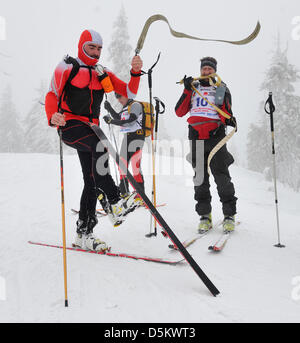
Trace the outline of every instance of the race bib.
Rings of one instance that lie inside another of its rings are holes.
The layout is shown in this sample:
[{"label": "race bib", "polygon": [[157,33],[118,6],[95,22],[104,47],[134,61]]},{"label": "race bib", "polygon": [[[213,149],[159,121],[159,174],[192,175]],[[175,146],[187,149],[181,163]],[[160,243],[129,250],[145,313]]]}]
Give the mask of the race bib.
[{"label": "race bib", "polygon": [[208,101],[205,100],[201,97],[195,92],[193,92],[191,103],[192,104],[190,112],[190,117],[196,117],[194,116],[212,119],[219,119],[219,117],[217,112],[208,102],[209,101],[213,104],[215,104],[215,99],[216,91],[214,87],[206,87],[198,86],[197,89]]},{"label": "race bib", "polygon": [[[142,123],[143,115],[141,114],[137,120],[129,124],[120,127],[120,132],[123,133],[136,132],[136,131],[141,129],[142,127]],[[121,115],[121,120],[128,120],[130,116],[129,112],[128,114],[128,109],[127,109],[123,111]]]}]

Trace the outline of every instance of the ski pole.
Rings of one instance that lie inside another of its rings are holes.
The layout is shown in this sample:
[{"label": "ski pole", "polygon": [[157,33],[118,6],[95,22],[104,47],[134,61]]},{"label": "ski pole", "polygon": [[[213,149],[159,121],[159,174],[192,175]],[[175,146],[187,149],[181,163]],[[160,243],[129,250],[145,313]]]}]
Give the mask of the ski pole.
[{"label": "ski pole", "polygon": [[[156,171],[155,158],[155,145],[153,132],[151,133],[152,153],[152,177],[153,175],[152,182],[152,202],[155,208],[156,208],[157,204],[156,203],[156,174],[155,169]],[[153,217],[151,214],[150,219],[150,230],[149,234],[146,235],[147,238],[151,238],[153,236],[157,236],[157,222],[155,218],[154,231],[153,233],[152,231],[152,227]],[[152,108],[152,103],[151,106]]]},{"label": "ski pole", "polygon": [[[111,124],[109,124],[109,127],[110,139],[114,141],[116,151],[118,152],[118,149],[116,140],[113,129],[111,126]],[[119,187],[119,181],[118,181],[119,179],[117,169],[117,167],[114,163],[115,174],[116,182]],[[106,101],[108,101],[108,97],[106,93],[105,94]],[[108,115],[110,115],[110,114],[107,110]]]},{"label": "ski pole", "polygon": [[67,252],[66,245],[66,232],[65,217],[65,213],[64,192],[64,180],[63,159],[63,146],[62,135],[62,131],[60,128],[59,132],[60,142],[60,160],[61,180],[61,199],[62,219],[62,228],[63,248],[63,256],[64,274],[64,278],[65,298],[65,307],[68,307],[68,300],[67,281],[67,259],[66,250]]},{"label": "ski pole", "polygon": [[[155,108],[156,112],[155,127],[155,132],[154,141],[153,138],[153,132],[151,136],[152,142],[152,149],[153,169],[153,201],[155,208],[156,206],[156,158],[157,146],[158,130],[159,114],[163,114],[165,111],[165,106],[163,102],[158,98],[154,97],[156,104]],[[155,220],[155,229],[154,234],[150,232],[150,233],[145,236],[149,238],[154,235],[155,237],[157,234],[157,228],[156,224],[157,222]],[[151,231],[152,223],[152,215],[151,217],[151,224],[150,229]],[[163,109],[161,112],[160,108],[160,105],[162,105]]]},{"label": "ski pole", "polygon": [[[275,199],[276,213],[277,225],[278,243],[274,246],[279,248],[283,248],[286,246],[281,244],[280,234],[279,219],[278,203],[277,184],[276,168],[275,149],[275,145],[274,124],[274,119],[273,115],[275,111],[275,106],[273,102],[272,93],[271,91],[265,105],[265,112],[270,115],[271,134],[272,144],[273,167],[273,175],[274,183]],[[267,105],[269,105],[269,109],[267,109]]]},{"label": "ski pole", "polygon": [[[114,134],[113,129],[111,126],[111,124],[109,124],[110,138],[110,139],[114,141],[116,151],[118,152],[118,149],[116,139]],[[119,185],[119,179],[118,175],[117,168],[116,164],[114,162],[115,176],[117,185]]]},{"label": "ski pole", "polygon": [[[154,139],[153,132],[151,133],[152,149],[152,161],[153,177],[152,196],[152,200],[153,204],[156,209],[156,186],[155,169],[154,148]],[[161,53],[159,53],[159,54],[156,61],[152,67],[148,70],[148,79],[150,107],[150,112],[152,119],[154,115],[153,113],[152,94],[152,73],[160,58]],[[151,215],[150,218],[150,233],[146,235],[147,238],[151,238],[153,236],[157,236],[157,222],[155,218],[154,232],[152,232],[152,221],[153,217]]]}]

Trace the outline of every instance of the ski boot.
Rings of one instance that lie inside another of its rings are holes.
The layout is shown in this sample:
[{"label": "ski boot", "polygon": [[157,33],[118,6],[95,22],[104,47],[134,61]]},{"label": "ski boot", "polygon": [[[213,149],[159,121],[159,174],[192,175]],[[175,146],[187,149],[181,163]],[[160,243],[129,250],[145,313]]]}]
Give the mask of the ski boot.
[{"label": "ski boot", "polygon": [[102,207],[106,214],[109,214],[109,204],[107,200],[106,195],[101,191],[99,191],[99,193],[97,197]]},{"label": "ski boot", "polygon": [[89,250],[98,252],[102,252],[104,253],[109,250],[107,244],[94,236],[95,235],[91,232],[84,235],[85,237],[85,242],[86,250]]},{"label": "ski boot", "polygon": [[103,209],[114,226],[116,227],[122,224],[123,221],[122,218],[124,212],[122,206],[118,203],[122,200],[118,200],[115,204],[111,205],[108,201],[105,194],[101,191],[99,189],[98,199],[100,202]]},{"label": "ski boot", "polygon": [[106,243],[96,238],[93,234],[93,230],[96,225],[97,225],[98,221],[96,215],[90,215],[87,220],[80,220],[80,218],[77,222],[77,235],[75,239],[75,243],[72,245],[75,247],[80,248],[84,250],[90,250],[98,252],[104,252],[108,250]]},{"label": "ski boot", "polygon": [[87,223],[87,229],[85,234],[84,235],[86,248],[89,250],[99,252],[105,252],[109,249],[105,242],[102,241],[94,236],[93,231],[94,227],[98,224],[98,220],[96,214],[92,215],[89,215],[89,217]]},{"label": "ski boot", "polygon": [[85,243],[84,235],[87,229],[87,220],[83,220],[79,219],[78,220],[76,224],[77,226],[75,242],[73,245],[73,247],[75,247],[85,249],[84,241]]},{"label": "ski boot", "polygon": [[235,216],[225,216],[223,222],[223,227],[224,233],[229,233],[234,231],[235,229]]},{"label": "ski boot", "polygon": [[137,205],[136,198],[137,194],[134,190],[134,192],[127,194],[127,196],[126,197],[122,199],[122,207],[123,207],[125,212],[125,216],[129,213],[133,212]]},{"label": "ski boot", "polygon": [[109,204],[109,209],[108,216],[111,221],[112,222],[114,227],[118,227],[119,226],[124,222],[125,218],[125,210],[123,206],[123,198],[116,203],[112,204]]},{"label": "ski boot", "polygon": [[202,215],[200,219],[200,223],[198,227],[198,232],[199,234],[203,234],[207,232],[212,229],[212,217],[211,212],[210,214],[204,215]]},{"label": "ski boot", "polygon": [[128,194],[124,197],[119,200],[118,202],[114,204],[110,204],[110,210],[112,217],[114,225],[114,227],[118,227],[119,226],[125,221],[125,217],[130,213],[134,211],[137,205],[136,206],[135,199],[136,193],[134,192]]},{"label": "ski boot", "polygon": [[145,204],[143,200],[140,196],[141,195],[137,194],[136,195],[134,199],[134,203],[136,204],[136,207],[134,208],[145,207]]},{"label": "ski boot", "polygon": [[98,196],[98,199],[100,202],[104,211],[106,212],[114,227],[117,227],[121,225],[124,221],[127,214],[133,211],[133,209],[135,206],[134,202],[134,198],[135,194],[131,193],[125,195],[125,194],[115,202],[111,203],[109,203],[105,195],[101,190]]},{"label": "ski boot", "polygon": [[120,195],[121,199],[126,199],[129,195],[130,197],[130,193],[128,192],[124,193],[121,193]]},{"label": "ski boot", "polygon": [[139,194],[135,191],[134,192],[121,195],[121,197],[123,200],[123,206],[125,210],[125,216],[132,212],[139,207],[144,206],[144,203],[142,199]]}]

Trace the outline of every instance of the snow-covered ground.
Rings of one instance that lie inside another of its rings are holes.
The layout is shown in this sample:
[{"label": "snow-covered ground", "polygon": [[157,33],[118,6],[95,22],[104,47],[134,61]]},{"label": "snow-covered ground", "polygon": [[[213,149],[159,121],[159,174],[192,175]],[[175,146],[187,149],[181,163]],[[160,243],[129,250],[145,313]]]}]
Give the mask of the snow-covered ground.
[{"label": "snow-covered ground", "polygon": [[[2,289],[0,299],[4,298],[3,283],[6,287],[6,300],[0,300],[0,322],[205,322],[300,322],[300,302],[291,294],[296,294],[292,280],[300,274],[300,196],[279,184],[280,216],[283,242],[287,247],[283,249],[273,248],[276,241],[276,224],[272,184],[263,180],[261,175],[233,166],[231,171],[239,199],[238,206],[238,219],[242,222],[222,253],[213,255],[207,248],[219,235],[221,227],[190,247],[189,251],[222,293],[217,298],[213,297],[188,265],[168,266],[146,262],[72,252],[68,252],[69,309],[63,308],[64,297],[62,251],[54,249],[28,245],[28,240],[52,243],[61,243],[59,156],[28,154],[20,155],[0,154],[1,175],[0,214],[1,221],[0,238],[0,273]],[[161,236],[148,240],[145,236],[149,229],[150,216],[146,210],[141,209],[129,216],[126,222],[118,229],[113,229],[107,218],[101,219],[95,233],[110,244],[114,251],[136,253],[158,257],[176,258],[179,253],[168,251],[169,241]],[[193,189],[185,184],[187,179],[180,176],[159,176],[158,181],[158,203],[167,202],[167,206],[159,210],[179,238],[183,240],[195,232],[198,222],[194,208]],[[68,246],[73,242],[76,217],[70,213],[70,207],[78,208],[82,184],[79,163],[76,156],[65,156],[65,169],[67,237]],[[221,206],[213,186],[213,220],[221,220]],[[152,177],[146,176],[148,194]]]}]

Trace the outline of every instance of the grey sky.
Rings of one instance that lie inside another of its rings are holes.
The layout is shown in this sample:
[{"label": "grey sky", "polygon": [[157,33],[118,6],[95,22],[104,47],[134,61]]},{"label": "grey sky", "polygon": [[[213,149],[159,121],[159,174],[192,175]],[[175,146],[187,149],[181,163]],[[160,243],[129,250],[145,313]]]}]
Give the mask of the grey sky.
[{"label": "grey sky", "polygon": [[[154,94],[165,100],[168,107],[169,131],[174,133],[174,137],[184,137],[186,130],[185,119],[177,119],[172,111],[181,93],[182,87],[175,84],[185,75],[199,76],[199,58],[210,54],[219,60],[218,73],[230,88],[233,96],[233,109],[239,122],[239,134],[236,139],[236,143],[241,143],[241,152],[244,153],[245,139],[249,124],[259,118],[258,111],[259,102],[267,96],[258,90],[264,76],[264,72],[269,64],[277,33],[280,33],[283,48],[288,41],[289,50],[288,55],[291,62],[300,69],[299,51],[300,40],[292,40],[292,30],[296,28],[292,23],[293,18],[300,15],[300,5],[298,0],[263,0],[233,0],[208,2],[202,1],[153,0],[149,1],[130,0],[126,1],[114,0],[107,1],[91,0],[81,1],[77,0],[49,1],[37,0],[15,1],[0,0],[0,16],[5,17],[7,25],[7,41],[0,41],[0,52],[13,56],[9,59],[0,56],[0,92],[8,82],[12,86],[18,110],[24,115],[29,109],[36,96],[35,91],[42,79],[49,81],[55,67],[65,54],[76,55],[79,36],[83,29],[92,28],[100,32],[104,39],[103,64],[110,67],[106,48],[110,42],[113,24],[123,2],[129,21],[129,30],[132,46],[135,46],[144,23],[150,15],[160,13],[166,15],[175,30],[206,38],[229,39],[237,40],[245,38],[254,28],[258,19],[263,26],[259,38],[247,46],[235,46],[219,43],[210,43],[179,39],[171,36],[165,23],[156,23],[151,27],[141,54],[147,70],[155,60],[160,50],[162,54],[161,61],[154,73]],[[147,96],[146,79],[139,93],[139,99]],[[2,70],[11,73],[10,77],[3,75]]]}]

